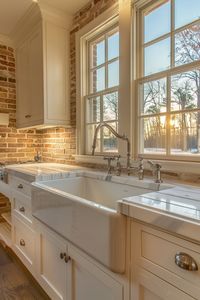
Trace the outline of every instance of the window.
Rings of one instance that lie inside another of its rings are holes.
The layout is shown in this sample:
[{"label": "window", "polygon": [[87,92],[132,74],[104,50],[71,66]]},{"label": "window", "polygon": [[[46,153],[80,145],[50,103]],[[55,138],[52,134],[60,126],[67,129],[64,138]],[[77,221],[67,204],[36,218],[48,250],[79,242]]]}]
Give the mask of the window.
[{"label": "window", "polygon": [[[86,144],[85,146],[87,155],[91,153],[93,137],[95,129],[99,123],[104,121],[108,123],[116,130],[118,130],[118,99],[119,77],[119,33],[118,26],[112,26],[111,28],[87,41],[87,81],[86,79],[87,85],[86,96],[84,97],[85,115],[85,130]],[[102,128],[97,139],[97,144],[96,153],[117,152],[117,141],[114,135],[106,128]]]},{"label": "window", "polygon": [[138,69],[137,73],[139,110],[138,120],[139,126],[139,153],[145,155],[152,156],[150,155],[169,156],[176,155],[176,157],[192,155],[198,156],[200,153],[200,0],[165,0],[163,1],[158,1],[139,10],[139,16],[138,41],[140,49]]}]

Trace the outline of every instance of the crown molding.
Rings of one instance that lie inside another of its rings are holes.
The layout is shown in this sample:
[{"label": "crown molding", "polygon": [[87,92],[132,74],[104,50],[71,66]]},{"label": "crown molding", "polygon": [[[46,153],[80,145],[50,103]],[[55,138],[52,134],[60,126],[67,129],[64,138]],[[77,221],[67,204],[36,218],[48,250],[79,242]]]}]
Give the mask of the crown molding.
[{"label": "crown molding", "polygon": [[41,1],[39,1],[38,4],[41,12],[42,18],[45,21],[49,21],[55,23],[55,24],[63,27],[68,30],[71,29],[72,23],[72,16],[68,14],[63,11],[56,8],[52,7]]},{"label": "crown molding", "polygon": [[14,47],[13,42],[9,36],[0,34],[0,44],[2,44],[6,46],[13,47],[13,45]]},{"label": "crown molding", "polygon": [[26,39],[27,35],[31,32],[34,27],[38,25],[39,21],[42,19],[41,14],[39,7],[37,3],[33,3],[28,10],[24,15],[19,21],[16,26],[15,29],[11,32],[10,37],[13,41],[16,46],[18,45],[19,41]]}]

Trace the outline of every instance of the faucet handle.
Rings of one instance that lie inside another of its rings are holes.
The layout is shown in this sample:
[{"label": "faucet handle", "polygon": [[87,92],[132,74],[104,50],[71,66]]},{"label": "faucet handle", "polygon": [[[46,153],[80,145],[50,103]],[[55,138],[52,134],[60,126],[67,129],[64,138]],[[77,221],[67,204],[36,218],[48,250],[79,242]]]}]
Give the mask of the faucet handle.
[{"label": "faucet handle", "polygon": [[153,169],[161,169],[162,168],[161,164],[153,162],[154,161],[149,160],[147,161],[152,168]]}]

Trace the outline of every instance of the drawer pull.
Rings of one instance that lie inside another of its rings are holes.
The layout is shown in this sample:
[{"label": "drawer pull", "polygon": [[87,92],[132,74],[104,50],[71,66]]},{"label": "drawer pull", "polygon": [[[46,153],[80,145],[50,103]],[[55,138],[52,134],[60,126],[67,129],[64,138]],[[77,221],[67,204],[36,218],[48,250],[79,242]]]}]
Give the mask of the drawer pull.
[{"label": "drawer pull", "polygon": [[30,116],[32,115],[25,115],[25,119],[26,117],[27,119],[32,117]]},{"label": "drawer pull", "polygon": [[25,246],[25,242],[22,238],[20,241],[20,245],[23,246]]},{"label": "drawer pull", "polygon": [[23,206],[19,208],[20,213],[21,212],[25,212],[25,208]]},{"label": "drawer pull", "polygon": [[21,184],[19,184],[18,187],[18,189],[23,189],[23,185]]},{"label": "drawer pull", "polygon": [[175,262],[177,266],[185,270],[192,271],[198,271],[198,266],[195,260],[189,255],[186,253],[180,252],[175,255]]},{"label": "drawer pull", "polygon": [[70,256],[66,255],[64,259],[66,264],[67,263],[70,261],[70,258],[71,260]]},{"label": "drawer pull", "polygon": [[60,258],[63,259],[66,257],[66,253],[61,252],[60,254]]}]

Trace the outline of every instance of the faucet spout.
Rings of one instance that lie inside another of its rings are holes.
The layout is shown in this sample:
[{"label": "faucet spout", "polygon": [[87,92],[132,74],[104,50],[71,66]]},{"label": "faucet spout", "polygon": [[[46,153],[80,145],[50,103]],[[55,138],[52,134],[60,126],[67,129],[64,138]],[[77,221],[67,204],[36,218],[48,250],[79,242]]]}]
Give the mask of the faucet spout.
[{"label": "faucet spout", "polygon": [[131,151],[130,147],[130,143],[129,138],[125,135],[124,134],[122,135],[118,134],[113,127],[111,127],[108,123],[104,122],[100,122],[102,123],[99,123],[95,130],[93,141],[92,148],[92,155],[94,155],[96,147],[97,137],[99,130],[104,127],[108,128],[113,134],[113,135],[119,139],[126,141],[127,145],[127,169],[130,170],[130,152]]}]

